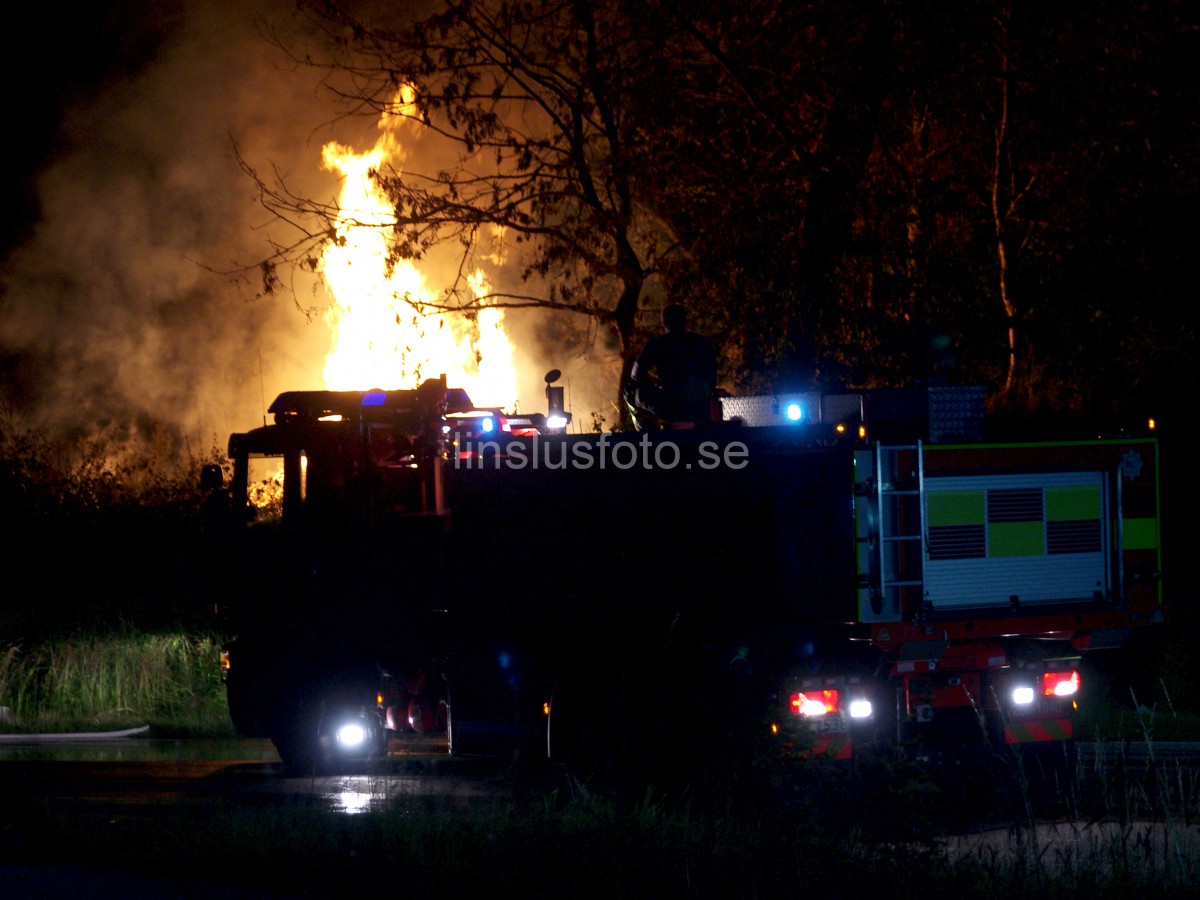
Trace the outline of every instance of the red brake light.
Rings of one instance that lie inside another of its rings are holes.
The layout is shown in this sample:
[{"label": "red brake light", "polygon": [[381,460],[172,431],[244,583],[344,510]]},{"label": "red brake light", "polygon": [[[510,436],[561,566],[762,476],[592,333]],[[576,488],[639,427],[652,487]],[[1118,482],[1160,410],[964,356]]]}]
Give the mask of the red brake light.
[{"label": "red brake light", "polygon": [[838,690],[813,690],[813,691],[793,692],[790,696],[790,706],[792,714],[804,716],[818,716],[838,711]]},{"label": "red brake light", "polygon": [[1053,697],[1065,697],[1074,696],[1079,690],[1081,681],[1077,669],[1059,672],[1045,672],[1042,677],[1042,692],[1044,696]]}]

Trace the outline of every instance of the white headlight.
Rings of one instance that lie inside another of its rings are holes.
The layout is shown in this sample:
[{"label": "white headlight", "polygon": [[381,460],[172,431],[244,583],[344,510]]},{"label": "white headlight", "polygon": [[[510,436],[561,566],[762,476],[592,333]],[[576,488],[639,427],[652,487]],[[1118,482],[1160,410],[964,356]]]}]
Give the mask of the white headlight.
[{"label": "white headlight", "polygon": [[852,700],[849,705],[849,714],[852,719],[860,719],[869,718],[873,712],[871,700],[861,698]]},{"label": "white headlight", "polygon": [[357,724],[347,724],[338,728],[336,735],[339,744],[346,747],[356,747],[362,744],[366,737],[366,733],[363,727]]},{"label": "white headlight", "polygon": [[1034,691],[1032,687],[1026,686],[1014,688],[1012,695],[1012,699],[1015,705],[1030,705],[1034,700]]}]

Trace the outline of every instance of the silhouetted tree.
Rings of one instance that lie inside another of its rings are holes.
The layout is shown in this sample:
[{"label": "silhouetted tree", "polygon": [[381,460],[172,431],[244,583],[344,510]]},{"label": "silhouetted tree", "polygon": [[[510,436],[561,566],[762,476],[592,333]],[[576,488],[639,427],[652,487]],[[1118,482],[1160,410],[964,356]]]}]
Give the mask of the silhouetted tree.
[{"label": "silhouetted tree", "polygon": [[[1155,391],[1166,368],[1194,386],[1195,374],[1154,351],[1167,342],[1182,359],[1194,344],[1194,321],[1174,301],[1188,285],[1196,224],[1185,211],[1196,196],[1196,81],[1185,65],[1197,31],[1177,2],[1142,11],[1104,0],[1085,18],[1059,7],[999,0],[901,4],[878,0],[651,0],[633,5],[619,0],[445,0],[420,13],[314,0],[301,6],[321,38],[296,52],[304,63],[327,66],[347,111],[401,116],[423,136],[422,163],[373,173],[395,208],[392,249],[397,260],[457,246],[459,277],[432,306],[468,312],[479,303],[580,313],[608,330],[627,367],[654,315],[638,316],[668,297],[689,303],[702,330],[720,335],[729,377],[746,387],[906,384],[940,376],[989,385],[1009,406],[1117,404]],[[313,261],[313,248],[336,237],[337,211],[259,180],[267,205],[288,221],[316,223],[262,267],[269,283],[280,263]],[[507,249],[509,277],[483,298],[462,288],[498,233]]]},{"label": "silhouetted tree", "polygon": [[[426,167],[381,167],[371,175],[395,208],[391,225],[391,259],[419,259],[436,247],[458,246],[457,276],[434,303],[415,300],[419,312],[471,311],[481,305],[511,308],[533,307],[582,314],[610,329],[628,370],[636,350],[633,341],[639,298],[672,238],[640,195],[635,174],[638,132],[628,113],[656,55],[622,3],[537,1],[528,3],[446,2],[431,14],[399,22],[391,12],[379,16],[342,4],[313,3],[302,6],[326,40],[303,50],[305,60],[351,76],[353,88],[341,96],[359,112],[399,117],[415,127]],[[297,198],[259,178],[267,205],[282,217],[303,213],[315,225],[264,265],[264,276],[274,280],[279,262],[313,260],[313,250],[335,235],[338,209]],[[518,277],[479,297],[467,282],[477,263],[499,240]]]}]

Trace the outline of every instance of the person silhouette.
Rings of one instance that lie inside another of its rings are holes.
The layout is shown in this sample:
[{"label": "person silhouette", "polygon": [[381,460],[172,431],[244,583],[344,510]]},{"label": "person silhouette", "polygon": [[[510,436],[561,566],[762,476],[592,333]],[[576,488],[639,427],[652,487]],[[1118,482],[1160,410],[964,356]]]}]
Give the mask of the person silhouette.
[{"label": "person silhouette", "polygon": [[663,332],[648,341],[633,365],[624,395],[636,425],[641,430],[655,425],[669,427],[683,423],[699,423],[712,421],[712,401],[715,394],[717,369],[715,349],[709,340],[687,329],[687,312],[681,304],[669,304],[662,312]]}]

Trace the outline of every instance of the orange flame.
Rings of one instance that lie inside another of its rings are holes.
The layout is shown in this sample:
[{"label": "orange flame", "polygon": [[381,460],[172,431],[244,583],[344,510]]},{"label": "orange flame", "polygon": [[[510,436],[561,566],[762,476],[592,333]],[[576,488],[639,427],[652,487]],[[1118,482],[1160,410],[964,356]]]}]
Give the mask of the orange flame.
[{"label": "orange flame", "polygon": [[[424,314],[419,307],[435,300],[423,274],[410,261],[400,260],[389,275],[386,267],[387,237],[394,223],[394,210],[370,173],[404,156],[395,131],[402,119],[386,114],[380,120],[381,135],[372,149],[362,154],[332,141],[322,149],[325,168],[345,176],[338,202],[337,240],[328,245],[322,257],[322,273],[334,299],[325,317],[331,329],[331,348],[325,360],[324,379],[329,390],[351,390],[409,388],[445,373],[449,386],[464,388],[477,404],[512,409],[517,396],[513,349],[505,329],[504,310],[483,304],[473,322],[456,313]],[[467,278],[477,300],[491,289],[482,271]],[[403,92],[397,96],[394,108],[402,108],[411,98]]]}]

